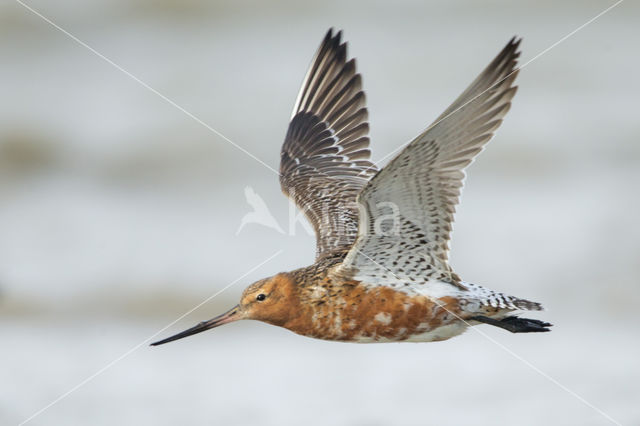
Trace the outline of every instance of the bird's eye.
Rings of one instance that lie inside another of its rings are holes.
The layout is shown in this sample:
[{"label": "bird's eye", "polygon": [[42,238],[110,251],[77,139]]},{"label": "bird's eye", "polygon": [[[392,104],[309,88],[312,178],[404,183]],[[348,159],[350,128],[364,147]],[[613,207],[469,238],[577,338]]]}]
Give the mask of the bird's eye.
[{"label": "bird's eye", "polygon": [[266,296],[266,295],[261,293],[256,296],[256,299],[257,301],[261,301],[265,300]]}]

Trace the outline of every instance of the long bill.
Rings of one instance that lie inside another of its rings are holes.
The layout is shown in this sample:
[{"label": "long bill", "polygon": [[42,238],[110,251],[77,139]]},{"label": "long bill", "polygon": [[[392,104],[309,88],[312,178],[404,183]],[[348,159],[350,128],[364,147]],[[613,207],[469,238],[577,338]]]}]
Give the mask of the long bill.
[{"label": "long bill", "polygon": [[207,321],[202,322],[191,328],[165,339],[152,343],[151,346],[156,346],[187,337],[216,327],[225,324],[238,320],[239,305],[237,305],[225,313]]}]

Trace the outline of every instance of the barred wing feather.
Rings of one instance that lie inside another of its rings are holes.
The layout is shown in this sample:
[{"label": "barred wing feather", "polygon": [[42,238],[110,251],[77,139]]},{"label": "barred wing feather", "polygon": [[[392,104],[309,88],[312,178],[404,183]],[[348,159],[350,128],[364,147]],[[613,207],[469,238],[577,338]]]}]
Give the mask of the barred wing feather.
[{"label": "barred wing feather", "polygon": [[[370,180],[358,197],[360,208],[360,220],[359,236],[339,269],[344,272],[348,272],[357,279],[368,282],[380,281],[380,285],[399,285],[437,280],[452,283],[464,290],[465,286],[451,269],[448,263],[449,242],[455,210],[463,183],[465,169],[489,141],[510,107],[516,88],[513,84],[516,77],[519,40],[512,39],[491,63],[436,121],[417,137],[396,157]],[[379,219],[395,217],[392,225]]]},{"label": "barred wing feather", "polygon": [[315,55],[296,101],[286,137],[281,152],[280,181],[283,192],[292,199],[304,213],[314,228],[317,240],[317,259],[322,258],[338,251],[347,251],[356,239],[358,217],[356,199],[358,194],[377,170],[369,160],[368,118],[361,78],[357,73],[354,59],[347,61],[346,44],[341,42],[341,32],[334,34],[329,30]]}]

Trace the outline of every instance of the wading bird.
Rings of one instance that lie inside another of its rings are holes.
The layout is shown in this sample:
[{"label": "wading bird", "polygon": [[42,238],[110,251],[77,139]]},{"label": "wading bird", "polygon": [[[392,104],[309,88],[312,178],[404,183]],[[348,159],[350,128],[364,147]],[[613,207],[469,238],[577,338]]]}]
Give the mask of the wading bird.
[{"label": "wading bird", "polygon": [[347,60],[346,43],[341,42],[341,34],[329,30],[314,57],[296,101],[281,153],[280,178],[282,189],[303,211],[315,230],[317,241],[316,260],[312,265],[257,281],[243,292],[240,303],[224,314],[152,345],[159,345],[239,320],[252,319],[283,327],[301,335],[328,340],[355,342],[439,341],[458,335],[470,326],[485,323],[516,333],[549,331],[549,323],[517,316],[520,311],[542,310],[541,304],[498,292],[461,280],[448,263],[448,247],[455,208],[458,203],[465,169],[491,138],[509,109],[516,90],[518,48],[520,41],[513,38],[461,95],[423,132],[412,141],[381,171],[369,159],[368,117],[360,75],[353,59]]}]

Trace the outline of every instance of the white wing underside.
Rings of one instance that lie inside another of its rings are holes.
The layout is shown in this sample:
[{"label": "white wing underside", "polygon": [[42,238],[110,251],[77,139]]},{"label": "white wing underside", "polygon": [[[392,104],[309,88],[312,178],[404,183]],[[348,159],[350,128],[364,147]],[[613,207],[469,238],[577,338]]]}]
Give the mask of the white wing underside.
[{"label": "white wing underside", "polygon": [[448,262],[449,242],[455,208],[458,203],[466,168],[489,141],[509,110],[516,88],[513,84],[517,74],[516,68],[519,40],[512,39],[508,44],[477,78],[436,121],[417,137],[393,160],[373,177],[358,196],[359,212],[358,238],[337,271],[367,284],[389,286],[437,297],[446,295],[465,296],[483,300],[486,305],[513,309],[518,307],[517,299],[471,284],[463,283],[452,270]]}]

